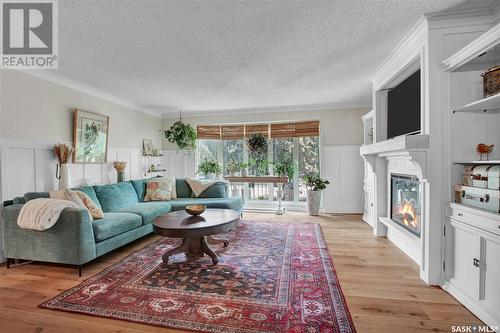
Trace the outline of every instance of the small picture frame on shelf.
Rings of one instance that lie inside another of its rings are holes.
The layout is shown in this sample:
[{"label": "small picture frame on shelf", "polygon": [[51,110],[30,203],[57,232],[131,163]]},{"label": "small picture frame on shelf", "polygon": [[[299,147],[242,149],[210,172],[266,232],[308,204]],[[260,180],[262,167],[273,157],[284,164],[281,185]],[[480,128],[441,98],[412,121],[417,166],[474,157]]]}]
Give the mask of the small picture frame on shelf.
[{"label": "small picture frame on shelf", "polygon": [[153,147],[152,140],[148,139],[143,139],[143,155],[145,156],[149,156],[153,154]]}]

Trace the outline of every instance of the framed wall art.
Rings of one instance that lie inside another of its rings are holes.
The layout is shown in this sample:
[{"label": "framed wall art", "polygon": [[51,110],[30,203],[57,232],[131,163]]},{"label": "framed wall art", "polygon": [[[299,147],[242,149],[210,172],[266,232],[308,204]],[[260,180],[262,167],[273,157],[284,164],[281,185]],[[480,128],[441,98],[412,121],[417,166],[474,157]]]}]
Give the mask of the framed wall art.
[{"label": "framed wall art", "polygon": [[74,126],[73,137],[75,148],[75,152],[73,156],[73,163],[106,163],[107,159],[108,139],[109,121],[109,117],[104,115],[79,109],[75,109],[74,114]]}]

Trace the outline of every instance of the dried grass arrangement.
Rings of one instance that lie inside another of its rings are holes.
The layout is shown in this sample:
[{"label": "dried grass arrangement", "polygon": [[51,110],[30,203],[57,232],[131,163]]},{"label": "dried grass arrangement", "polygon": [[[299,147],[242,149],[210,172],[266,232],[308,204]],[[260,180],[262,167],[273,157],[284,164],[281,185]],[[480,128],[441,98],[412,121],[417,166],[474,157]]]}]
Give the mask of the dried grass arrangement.
[{"label": "dried grass arrangement", "polygon": [[123,172],[126,168],[127,161],[114,161],[113,164],[113,166],[117,172]]},{"label": "dried grass arrangement", "polygon": [[68,145],[59,143],[54,145],[54,152],[59,163],[60,164],[64,164],[68,163],[74,150],[74,148],[69,146]]}]

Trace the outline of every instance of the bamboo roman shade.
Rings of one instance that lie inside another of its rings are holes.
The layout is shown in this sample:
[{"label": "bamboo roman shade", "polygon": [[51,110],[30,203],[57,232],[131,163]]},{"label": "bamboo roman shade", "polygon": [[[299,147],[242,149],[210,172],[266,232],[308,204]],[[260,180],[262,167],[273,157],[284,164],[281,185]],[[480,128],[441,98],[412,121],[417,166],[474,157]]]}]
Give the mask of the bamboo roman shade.
[{"label": "bamboo roman shade", "polygon": [[288,123],[280,124],[271,124],[271,137],[274,138],[299,137],[304,136],[319,136],[319,121],[309,121],[305,122]]},{"label": "bamboo roman shade", "polygon": [[231,125],[229,126],[222,126],[222,139],[225,140],[234,140],[243,139],[245,136],[245,126],[243,125]]},{"label": "bamboo roman shade", "polygon": [[221,139],[221,126],[217,125],[200,125],[202,126],[197,126],[197,138],[200,139]]},{"label": "bamboo roman shade", "polygon": [[198,139],[212,139],[235,140],[242,139],[256,133],[262,133],[267,138],[285,138],[307,136],[319,136],[320,132],[319,125],[319,121],[306,121],[302,122],[279,123],[267,124],[235,125],[207,125],[197,126],[197,131]]},{"label": "bamboo roman shade", "polygon": [[245,133],[246,137],[256,133],[260,133],[264,135],[267,139],[269,136],[269,124],[261,124],[257,125],[245,125]]}]

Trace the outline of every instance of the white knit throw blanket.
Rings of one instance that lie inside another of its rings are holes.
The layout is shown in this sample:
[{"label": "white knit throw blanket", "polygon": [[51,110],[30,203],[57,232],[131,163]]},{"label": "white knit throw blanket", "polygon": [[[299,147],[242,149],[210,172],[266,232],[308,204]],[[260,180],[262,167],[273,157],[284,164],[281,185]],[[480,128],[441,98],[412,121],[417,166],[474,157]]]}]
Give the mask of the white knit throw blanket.
[{"label": "white knit throw blanket", "polygon": [[202,180],[188,177],[187,176],[186,181],[188,183],[196,197],[197,197],[202,194],[205,190],[214,184],[221,181],[222,180]]},{"label": "white knit throw blanket", "polygon": [[68,207],[77,208],[77,204],[67,200],[44,198],[37,198],[29,201],[22,207],[16,223],[22,228],[42,231],[51,228],[59,218],[62,210]]}]

